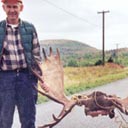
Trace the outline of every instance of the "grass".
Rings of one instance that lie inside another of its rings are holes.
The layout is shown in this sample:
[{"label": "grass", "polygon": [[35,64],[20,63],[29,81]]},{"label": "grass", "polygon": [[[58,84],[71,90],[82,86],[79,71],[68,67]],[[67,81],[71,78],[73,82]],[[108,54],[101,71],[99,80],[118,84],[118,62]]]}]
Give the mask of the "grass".
[{"label": "grass", "polygon": [[[64,68],[64,90],[66,95],[71,95],[78,92],[88,90],[86,89],[94,88],[94,87],[103,85],[120,79],[126,78],[128,75],[128,68],[126,67],[121,66],[116,64],[110,63],[108,63],[104,65],[106,66],[101,66],[83,67],[68,67]],[[49,100],[45,97],[39,94],[38,101],[38,103],[40,103],[48,101]]]}]

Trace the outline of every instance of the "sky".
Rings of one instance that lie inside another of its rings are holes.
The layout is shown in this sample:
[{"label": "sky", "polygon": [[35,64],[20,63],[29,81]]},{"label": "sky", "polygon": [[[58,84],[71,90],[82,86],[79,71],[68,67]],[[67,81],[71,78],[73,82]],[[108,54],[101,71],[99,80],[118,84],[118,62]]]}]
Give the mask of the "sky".
[{"label": "sky", "polygon": [[[25,20],[30,22],[34,24],[38,33],[39,40],[58,39],[66,39],[78,41],[89,45],[98,49],[102,49],[102,14],[97,12],[108,11],[109,11],[109,13],[105,13],[105,50],[112,50],[112,49],[128,47],[128,35],[127,37],[128,31],[128,4],[127,0],[23,0],[24,6],[24,8],[23,12],[21,12],[20,16],[22,20]],[[0,4],[1,8],[0,9],[0,20],[7,18],[2,8],[2,4]]]}]

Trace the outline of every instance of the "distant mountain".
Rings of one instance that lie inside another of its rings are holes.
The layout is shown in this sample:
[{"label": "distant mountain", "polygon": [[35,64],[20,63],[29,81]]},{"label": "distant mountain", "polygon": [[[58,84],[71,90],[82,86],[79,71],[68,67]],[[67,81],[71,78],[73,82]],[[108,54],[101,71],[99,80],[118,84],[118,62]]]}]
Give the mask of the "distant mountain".
[{"label": "distant mountain", "polygon": [[121,48],[110,50],[106,51],[107,54],[114,52],[118,52],[120,54],[124,53],[128,53],[128,48],[126,46],[125,48]]},{"label": "distant mountain", "polygon": [[52,47],[55,52],[56,48],[58,48],[62,56],[70,56],[75,55],[82,56],[88,53],[94,53],[99,52],[99,50],[84,43],[72,40],[60,39],[56,39],[58,40],[46,40],[40,41],[40,43],[41,47],[46,49],[47,51],[49,47]]},{"label": "distant mountain", "polygon": [[[67,65],[84,66],[95,65],[95,63],[102,59],[102,50],[99,50],[89,45],[78,41],[62,39],[58,39],[54,40],[44,40],[40,41],[40,44],[41,48],[44,48],[46,52],[47,55],[49,51],[49,47],[52,47],[54,53],[56,50],[56,48],[58,48],[60,52],[61,58],[63,62],[63,63],[66,67]],[[119,48],[121,49],[116,49],[105,51],[105,61],[107,62],[110,58],[111,56],[115,63],[119,63],[123,65],[128,65],[128,48]]]}]

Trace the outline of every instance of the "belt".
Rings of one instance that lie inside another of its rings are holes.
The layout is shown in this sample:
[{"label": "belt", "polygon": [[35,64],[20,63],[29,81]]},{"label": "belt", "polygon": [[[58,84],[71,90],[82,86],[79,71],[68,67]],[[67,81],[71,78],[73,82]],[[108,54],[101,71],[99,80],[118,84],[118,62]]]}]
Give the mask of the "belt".
[{"label": "belt", "polygon": [[19,72],[24,73],[29,72],[29,69],[27,68],[17,68],[19,69],[9,70],[0,70],[0,72],[12,72],[21,73]]}]

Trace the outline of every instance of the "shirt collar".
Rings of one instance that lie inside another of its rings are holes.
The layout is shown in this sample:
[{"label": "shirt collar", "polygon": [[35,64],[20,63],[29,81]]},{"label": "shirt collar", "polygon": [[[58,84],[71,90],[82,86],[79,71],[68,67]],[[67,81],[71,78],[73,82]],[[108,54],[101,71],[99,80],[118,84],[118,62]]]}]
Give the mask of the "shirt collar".
[{"label": "shirt collar", "polygon": [[[19,23],[13,28],[18,28],[21,23],[22,25],[22,20],[20,19],[19,18]],[[5,21],[6,21],[6,27],[11,27],[12,25],[7,22],[7,18]]]}]

